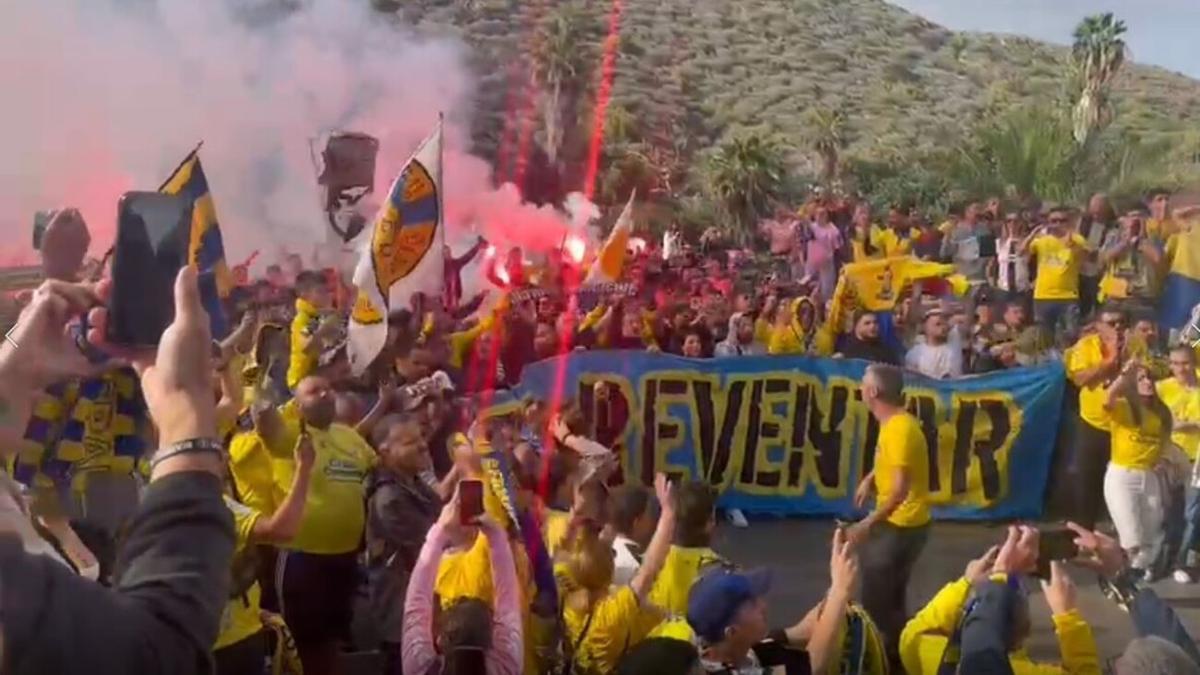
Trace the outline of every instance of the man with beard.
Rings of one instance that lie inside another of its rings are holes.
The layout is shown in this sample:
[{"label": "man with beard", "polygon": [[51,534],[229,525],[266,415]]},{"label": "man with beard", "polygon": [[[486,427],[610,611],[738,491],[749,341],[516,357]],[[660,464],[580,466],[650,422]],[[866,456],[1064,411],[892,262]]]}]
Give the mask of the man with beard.
[{"label": "man with beard", "polygon": [[[299,433],[311,439],[315,455],[307,505],[298,533],[280,552],[276,578],[284,619],[292,631],[306,674],[338,673],[339,643],[348,639],[357,574],[356,553],[363,535],[365,520],[365,478],[376,462],[375,452],[353,428],[334,422],[336,407],[334,391],[326,379],[310,375],[299,382],[294,403],[299,415]],[[280,486],[290,486],[295,468],[292,463],[276,460],[275,479]]]},{"label": "man with beard", "polygon": [[853,334],[847,339],[845,346],[839,352],[842,357],[895,365],[899,365],[899,359],[894,350],[880,340],[880,328],[877,316],[872,312],[863,312],[855,318]]}]

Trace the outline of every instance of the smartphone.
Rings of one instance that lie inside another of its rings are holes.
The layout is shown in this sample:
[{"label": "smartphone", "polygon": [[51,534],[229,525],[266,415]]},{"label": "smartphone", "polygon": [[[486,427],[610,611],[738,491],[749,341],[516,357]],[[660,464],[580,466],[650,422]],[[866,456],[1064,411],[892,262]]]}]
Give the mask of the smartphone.
[{"label": "smartphone", "polygon": [[1039,538],[1039,552],[1035,576],[1042,579],[1050,579],[1050,562],[1055,561],[1071,560],[1077,557],[1079,552],[1075,540],[1076,534],[1067,528],[1058,528],[1049,530],[1041,530]]},{"label": "smartphone", "polygon": [[478,480],[464,480],[459,483],[458,491],[460,523],[465,525],[474,524],[483,513],[483,483]]},{"label": "smartphone", "polygon": [[108,306],[107,341],[115,345],[133,347],[154,347],[174,318],[174,283],[179,270],[187,263],[192,206],[188,197],[150,192],[127,192],[121,198],[118,205],[118,223],[112,263],[112,288]]}]

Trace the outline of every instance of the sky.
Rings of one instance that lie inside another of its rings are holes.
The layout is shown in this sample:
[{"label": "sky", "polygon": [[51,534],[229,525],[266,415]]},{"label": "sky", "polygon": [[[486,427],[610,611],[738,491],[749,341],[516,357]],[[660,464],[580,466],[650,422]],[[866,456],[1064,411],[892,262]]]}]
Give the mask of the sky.
[{"label": "sky", "polygon": [[1159,66],[1200,79],[1200,0],[888,0],[892,3],[951,29],[1015,34],[1061,44],[1070,44],[1074,28],[1083,16],[1111,11],[1128,25],[1126,40],[1134,61]]}]

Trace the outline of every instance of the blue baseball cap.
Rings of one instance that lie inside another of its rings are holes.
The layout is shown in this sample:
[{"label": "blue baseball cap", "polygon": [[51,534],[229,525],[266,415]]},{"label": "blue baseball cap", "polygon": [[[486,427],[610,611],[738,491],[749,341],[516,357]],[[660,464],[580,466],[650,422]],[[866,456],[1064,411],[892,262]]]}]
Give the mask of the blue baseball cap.
[{"label": "blue baseball cap", "polygon": [[688,598],[687,621],[699,637],[709,644],[716,644],[723,640],[725,631],[732,622],[743,605],[767,594],[771,585],[772,573],[765,569],[742,572],[718,569],[701,576],[692,586]]}]

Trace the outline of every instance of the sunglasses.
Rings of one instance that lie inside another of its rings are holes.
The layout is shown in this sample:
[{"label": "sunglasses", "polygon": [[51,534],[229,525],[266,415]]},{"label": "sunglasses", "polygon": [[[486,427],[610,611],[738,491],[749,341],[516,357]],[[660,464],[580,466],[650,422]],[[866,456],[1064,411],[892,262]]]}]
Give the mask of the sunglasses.
[{"label": "sunglasses", "polygon": [[1052,217],[1048,219],[1048,223],[1055,224],[1061,224],[1066,222],[1066,218],[1060,217]]}]

